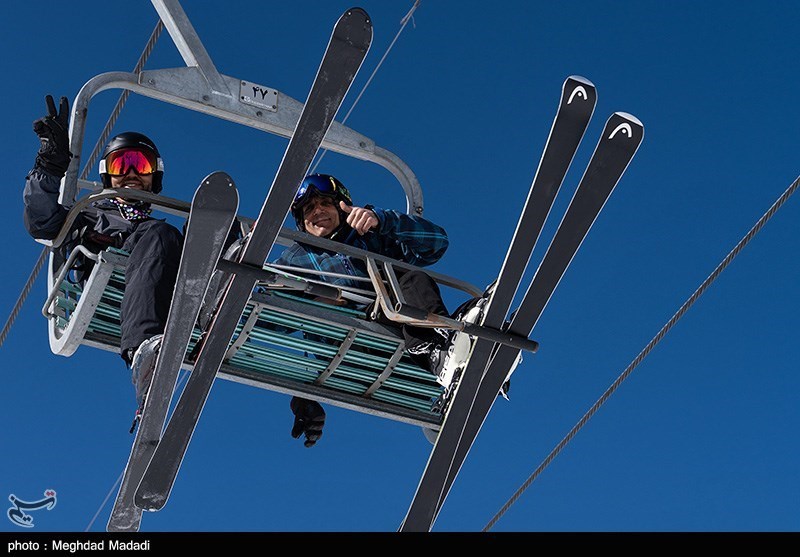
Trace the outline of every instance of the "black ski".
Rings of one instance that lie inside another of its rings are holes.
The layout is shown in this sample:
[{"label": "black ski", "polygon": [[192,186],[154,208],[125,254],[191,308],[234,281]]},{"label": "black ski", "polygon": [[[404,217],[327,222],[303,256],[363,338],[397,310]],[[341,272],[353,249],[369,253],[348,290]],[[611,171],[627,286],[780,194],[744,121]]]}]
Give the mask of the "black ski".
[{"label": "black ski", "polygon": [[[515,312],[507,331],[529,337],[551,297],[594,222],[633,158],[643,138],[643,127],[640,121],[631,115],[617,112],[610,117],[584,175],[548,249],[519,307]],[[437,509],[437,514],[492,406],[511,366],[519,355],[519,350],[500,345],[486,372],[471,409]]]},{"label": "black ski", "polygon": [[564,180],[595,109],[598,94],[593,84],[583,77],[571,76],[564,81],[559,106],[536,173],[492,295],[486,310],[482,325],[498,329],[503,324],[531,256],[559,190]]},{"label": "black ski", "polygon": [[[254,226],[238,258],[239,263],[261,266],[269,254],[298,187],[305,176],[315,155],[368,51],[372,37],[371,21],[366,13],[358,7],[344,13],[336,24],[320,67],[283,159]],[[199,418],[234,332],[253,290],[255,278],[243,274],[231,276],[220,305],[209,326],[208,334],[200,351],[192,373],[136,493],[135,504],[146,510],[160,510],[166,503]]]},{"label": "black ski", "polygon": [[177,380],[206,289],[219,260],[238,208],[238,194],[234,184],[226,173],[216,172],[205,178],[196,191],[192,201],[177,279],[163,338],[144,409],[119,491],[107,527],[108,531],[139,531],[142,510],[134,506],[134,494],[160,438]]},{"label": "black ski", "polygon": [[[485,313],[482,325],[499,329],[504,322],[539,236],[594,111],[597,95],[594,85],[583,77],[572,76],[565,80],[558,109],[525,205]],[[473,347],[467,367],[460,380],[411,505],[400,530],[428,530],[427,524],[432,524],[443,485],[475,393],[480,383],[481,376],[488,363],[494,343],[480,340]]]}]

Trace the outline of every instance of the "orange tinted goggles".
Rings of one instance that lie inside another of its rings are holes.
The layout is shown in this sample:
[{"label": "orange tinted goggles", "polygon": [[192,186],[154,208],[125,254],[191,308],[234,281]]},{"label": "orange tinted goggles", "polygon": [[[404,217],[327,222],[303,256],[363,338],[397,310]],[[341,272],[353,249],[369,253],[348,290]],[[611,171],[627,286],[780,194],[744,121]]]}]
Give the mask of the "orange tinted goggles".
[{"label": "orange tinted goggles", "polygon": [[122,149],[111,153],[106,157],[106,161],[105,169],[106,173],[112,176],[125,176],[132,168],[138,175],[145,175],[155,173],[158,169],[158,160],[155,155],[146,151],[137,149]]}]

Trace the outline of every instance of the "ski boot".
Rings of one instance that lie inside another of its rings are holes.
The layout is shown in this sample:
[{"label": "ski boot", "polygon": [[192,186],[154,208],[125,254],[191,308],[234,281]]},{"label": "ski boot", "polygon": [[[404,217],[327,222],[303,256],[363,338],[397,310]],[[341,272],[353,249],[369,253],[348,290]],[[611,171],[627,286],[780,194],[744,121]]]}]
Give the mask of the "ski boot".
[{"label": "ski boot", "polygon": [[130,432],[133,433],[141,417],[152,380],[163,335],[159,334],[141,343],[139,347],[134,354],[131,364],[131,379],[136,391],[137,408]]},{"label": "ski boot", "polygon": [[[437,367],[437,382],[444,387],[444,391],[434,404],[433,410],[443,414],[463,372],[468,363],[476,337],[463,332],[455,332],[447,348],[445,360]],[[469,301],[461,306],[456,312],[454,318],[465,323],[474,324],[482,322],[485,313],[485,309],[493,293],[496,281],[489,285],[481,297]],[[500,390],[500,395],[509,400],[508,393],[510,386],[510,378],[513,372],[522,360],[522,355],[520,354],[508,374]]]}]

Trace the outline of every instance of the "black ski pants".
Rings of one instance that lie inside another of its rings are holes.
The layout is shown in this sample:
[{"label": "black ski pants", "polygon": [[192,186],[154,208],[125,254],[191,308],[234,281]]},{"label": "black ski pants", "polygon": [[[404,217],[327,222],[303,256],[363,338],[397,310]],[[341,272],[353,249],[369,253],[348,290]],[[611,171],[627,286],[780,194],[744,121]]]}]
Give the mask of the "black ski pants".
[{"label": "black ski pants", "polygon": [[126,270],[126,285],[121,307],[121,356],[130,364],[129,358],[143,341],[164,332],[179,266],[183,243],[183,236],[177,228],[161,220],[148,220],[138,224],[135,230],[125,241],[122,248],[130,254]]},{"label": "black ski pants", "polygon": [[[408,305],[436,314],[446,316],[450,315],[443,301],[438,284],[430,276],[423,272],[414,270],[397,275],[400,290]],[[447,339],[433,328],[401,325],[402,332],[406,345],[406,349],[414,349],[425,343],[441,344]],[[387,325],[397,327],[397,323],[386,318],[380,311],[375,321]]]}]

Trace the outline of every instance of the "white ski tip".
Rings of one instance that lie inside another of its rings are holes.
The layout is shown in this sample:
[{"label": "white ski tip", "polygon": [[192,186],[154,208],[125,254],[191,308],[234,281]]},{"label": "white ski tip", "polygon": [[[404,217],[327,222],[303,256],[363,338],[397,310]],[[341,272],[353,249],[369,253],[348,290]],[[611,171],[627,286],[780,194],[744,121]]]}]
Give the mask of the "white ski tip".
[{"label": "white ski tip", "polygon": [[586,85],[588,85],[594,88],[595,86],[591,81],[584,77],[576,75],[572,75],[568,77],[568,78],[582,83]]},{"label": "white ski tip", "polygon": [[644,127],[642,123],[639,119],[632,115],[628,113],[624,112],[616,112],[614,113],[618,115],[637,124],[642,127]]}]

